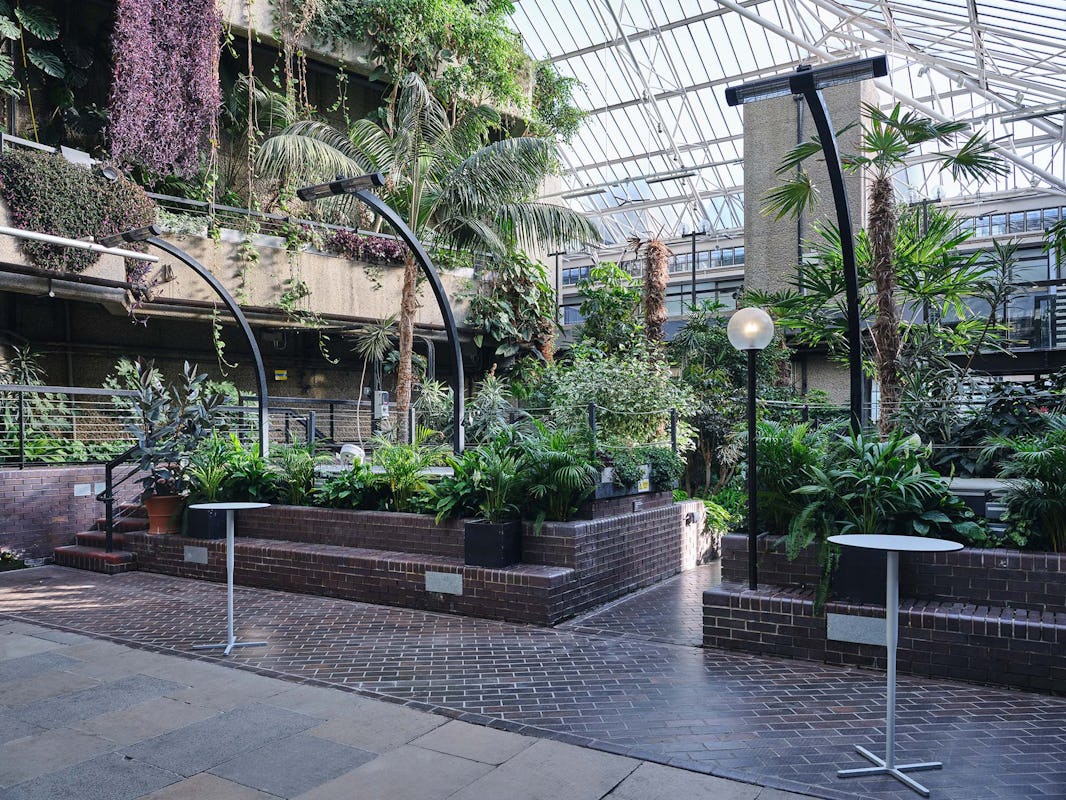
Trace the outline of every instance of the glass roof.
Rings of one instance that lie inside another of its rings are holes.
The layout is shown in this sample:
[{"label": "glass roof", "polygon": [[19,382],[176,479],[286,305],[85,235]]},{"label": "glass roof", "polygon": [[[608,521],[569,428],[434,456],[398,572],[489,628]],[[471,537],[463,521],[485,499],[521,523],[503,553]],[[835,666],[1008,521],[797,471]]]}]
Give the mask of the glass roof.
[{"label": "glass roof", "polygon": [[799,63],[819,64],[881,54],[889,55],[890,76],[877,82],[883,105],[898,102],[934,117],[967,121],[997,144],[1014,167],[1009,175],[984,184],[957,183],[919,155],[901,178],[901,189],[915,197],[989,195],[1021,189],[1066,192],[1066,140],[1062,131],[1066,106],[1066,0],[628,0],[519,0],[512,20],[534,58],[550,60],[562,74],[581,80],[577,103],[590,113],[584,127],[566,149],[562,186],[548,196],[593,215],[608,242],[622,242],[628,235],[674,237],[691,231],[730,232],[743,227],[742,111],[725,105],[724,87],[793,70]]}]

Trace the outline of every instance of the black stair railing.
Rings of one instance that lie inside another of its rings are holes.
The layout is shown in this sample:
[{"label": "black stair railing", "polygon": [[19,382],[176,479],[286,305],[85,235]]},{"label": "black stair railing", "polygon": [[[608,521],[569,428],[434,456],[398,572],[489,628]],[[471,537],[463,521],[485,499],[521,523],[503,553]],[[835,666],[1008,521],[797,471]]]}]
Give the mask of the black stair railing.
[{"label": "black stair railing", "polygon": [[105,464],[105,489],[96,496],[97,501],[105,503],[105,551],[109,553],[113,552],[113,545],[115,489],[126,482],[140,471],[139,464],[117,481],[114,478],[115,470],[130,461],[140,449],[135,445]]}]

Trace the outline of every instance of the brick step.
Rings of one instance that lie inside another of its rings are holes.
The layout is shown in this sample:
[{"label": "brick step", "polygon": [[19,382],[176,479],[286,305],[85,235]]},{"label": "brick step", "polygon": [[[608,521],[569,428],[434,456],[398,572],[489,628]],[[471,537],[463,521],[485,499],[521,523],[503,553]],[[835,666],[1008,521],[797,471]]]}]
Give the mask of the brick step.
[{"label": "brick step", "polygon": [[[91,530],[80,532],[75,535],[75,544],[80,546],[98,548],[103,549],[106,545],[106,532],[102,530]],[[124,547],[125,539],[124,534],[116,530],[113,534],[113,547],[120,549]]]},{"label": "brick step", "polygon": [[[116,516],[113,520],[113,531],[118,532],[127,531],[146,530],[149,525],[149,521],[147,517],[135,516]],[[106,522],[106,518],[101,517],[96,520],[96,529],[100,531],[105,530]]]},{"label": "brick step", "polygon": [[112,575],[137,569],[135,553],[118,549],[109,554],[100,548],[77,545],[69,545],[54,548],[54,561],[56,565],[92,571]]},{"label": "brick step", "polygon": [[[551,625],[568,615],[567,591],[573,591],[577,578],[575,570],[565,567],[525,564],[496,569],[464,565],[462,558],[282,540],[238,537],[235,542],[235,580],[238,584],[373,603]],[[124,545],[137,555],[140,568],[153,572],[218,581],[225,580],[225,540],[201,540],[175,535],[162,536],[128,532]]]}]

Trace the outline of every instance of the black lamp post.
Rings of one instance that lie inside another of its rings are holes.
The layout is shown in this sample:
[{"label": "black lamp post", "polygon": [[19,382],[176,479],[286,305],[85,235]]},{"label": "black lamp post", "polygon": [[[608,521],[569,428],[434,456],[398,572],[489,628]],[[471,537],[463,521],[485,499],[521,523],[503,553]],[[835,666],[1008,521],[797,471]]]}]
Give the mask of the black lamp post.
[{"label": "black lamp post", "polygon": [[465,445],[463,422],[464,414],[464,376],[462,355],[457,328],[451,306],[437,272],[427,252],[417,237],[394,210],[370,190],[384,185],[383,176],[378,172],[365,175],[345,178],[341,177],[333,181],[299,189],[296,194],[302,201],[311,201],[344,194],[350,194],[388,221],[399,237],[408,245],[417,263],[432,289],[444,322],[447,338],[455,363],[455,373],[453,383],[453,448],[456,453],[461,453]]},{"label": "black lamp post", "polygon": [[802,95],[810,110],[822,148],[832,190],[840,238],[848,317],[847,337],[849,349],[850,410],[852,430],[859,432],[863,414],[863,388],[858,283],[852,223],[842,168],[835,134],[821,90],[830,87],[888,75],[887,56],[881,55],[872,58],[834,63],[818,68],[802,65],[793,73],[726,88],[725,93],[727,104],[733,106],[789,95]]},{"label": "black lamp post", "polygon": [[267,382],[261,353],[250,325],[235,299],[224,286],[207,268],[185,251],[159,237],[160,231],[154,224],[145,227],[97,238],[97,242],[106,246],[113,246],[123,242],[135,243],[140,242],[153,246],[169,254],[187,266],[208,283],[233,316],[245,337],[251,352],[256,376],[260,452],[265,456],[269,451],[269,428]]},{"label": "black lamp post", "polygon": [[730,343],[734,348],[747,354],[747,454],[748,532],[749,589],[757,589],[757,506],[756,421],[756,371],[757,353],[768,346],[774,335],[774,324],[769,315],[762,308],[751,307],[737,310],[728,321],[727,332]]}]

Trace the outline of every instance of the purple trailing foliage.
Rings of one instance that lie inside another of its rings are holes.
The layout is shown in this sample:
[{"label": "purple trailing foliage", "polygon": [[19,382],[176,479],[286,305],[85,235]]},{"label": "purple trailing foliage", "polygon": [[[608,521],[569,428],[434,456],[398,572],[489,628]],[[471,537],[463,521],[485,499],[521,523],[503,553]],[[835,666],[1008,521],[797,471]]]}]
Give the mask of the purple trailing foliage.
[{"label": "purple trailing foliage", "polygon": [[337,230],[332,233],[325,244],[327,250],[349,259],[374,263],[395,264],[403,263],[408,253],[408,247],[398,240],[376,236],[365,236],[349,230]]},{"label": "purple trailing foliage", "polygon": [[113,35],[114,71],[110,107],[109,137],[112,155],[124,163],[137,163],[158,174],[176,173],[188,175],[196,171],[203,147],[217,138],[217,115],[220,102],[218,73],[221,19],[215,0],[117,0]]}]

